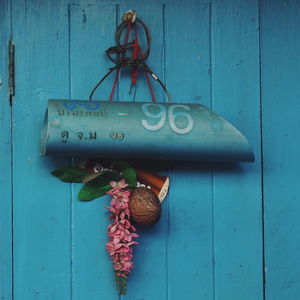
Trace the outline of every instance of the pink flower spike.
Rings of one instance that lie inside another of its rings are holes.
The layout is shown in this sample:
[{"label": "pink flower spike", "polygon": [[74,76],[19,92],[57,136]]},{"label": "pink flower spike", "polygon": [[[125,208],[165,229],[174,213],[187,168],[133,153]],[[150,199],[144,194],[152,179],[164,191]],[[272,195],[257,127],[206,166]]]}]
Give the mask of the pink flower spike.
[{"label": "pink flower spike", "polygon": [[121,179],[118,183],[118,187],[123,188],[127,187],[128,185],[127,183],[126,185],[125,179]]},{"label": "pink flower spike", "polygon": [[139,236],[139,235],[135,233],[131,233],[131,237],[134,238],[140,237]]},{"label": "pink flower spike", "polygon": [[122,277],[126,277],[130,273],[133,266],[132,257],[133,259],[133,251],[132,246],[139,244],[133,239],[139,236],[133,232],[137,230],[130,224],[130,213],[128,205],[130,195],[130,191],[125,189],[128,185],[126,184],[125,179],[121,179],[119,182],[111,181],[110,184],[112,189],[106,193],[112,197],[109,207],[105,207],[110,213],[110,219],[112,222],[108,227],[109,242],[106,243],[107,252],[108,252],[112,260],[116,275]]},{"label": "pink flower spike", "polygon": [[110,181],[109,183],[111,187],[115,188],[117,186],[117,182],[113,181]]}]

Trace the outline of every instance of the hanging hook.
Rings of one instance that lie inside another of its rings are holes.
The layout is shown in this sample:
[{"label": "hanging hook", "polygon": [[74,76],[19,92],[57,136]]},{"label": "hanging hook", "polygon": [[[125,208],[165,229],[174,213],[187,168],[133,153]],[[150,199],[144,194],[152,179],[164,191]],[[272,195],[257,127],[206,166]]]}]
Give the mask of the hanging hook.
[{"label": "hanging hook", "polygon": [[131,21],[131,23],[134,23],[136,20],[137,15],[135,10],[130,10],[125,13],[124,14],[122,20],[123,22],[127,22]]}]

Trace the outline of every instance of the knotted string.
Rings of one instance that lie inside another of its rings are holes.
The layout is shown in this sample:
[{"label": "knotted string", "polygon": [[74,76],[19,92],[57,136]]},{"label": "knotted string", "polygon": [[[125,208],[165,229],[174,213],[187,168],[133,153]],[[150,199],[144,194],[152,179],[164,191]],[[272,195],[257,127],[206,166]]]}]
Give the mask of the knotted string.
[{"label": "knotted string", "polygon": [[[138,68],[141,67],[144,69],[145,74],[153,102],[156,102],[153,87],[150,80],[149,73],[153,79],[159,82],[159,83],[168,96],[168,102],[171,102],[171,97],[163,83],[160,80],[157,75],[156,76],[145,62],[148,57],[150,52],[151,36],[150,32],[147,26],[139,19],[134,15],[134,18],[129,19],[125,18],[123,22],[118,26],[116,33],[116,38],[117,46],[113,46],[106,50],[106,54],[111,61],[115,63],[114,67],[110,68],[108,73],[104,75],[94,88],[89,96],[89,100],[91,101],[94,93],[100,85],[112,72],[116,70],[117,72],[109,99],[109,101],[112,101],[114,95],[120,72],[120,69],[124,67],[132,67],[130,94],[133,87],[135,88],[135,92],[136,94],[137,82]],[[140,23],[144,30],[146,35],[147,41],[147,48],[143,54],[139,44],[138,35],[137,23]],[[126,37],[125,40],[125,44],[120,44],[120,40],[121,32],[127,27]],[[134,28],[134,40],[131,42],[129,42],[129,38],[132,27]],[[125,55],[128,49],[132,49],[132,53],[131,58]],[[117,55],[116,58],[112,58],[113,53]]]}]

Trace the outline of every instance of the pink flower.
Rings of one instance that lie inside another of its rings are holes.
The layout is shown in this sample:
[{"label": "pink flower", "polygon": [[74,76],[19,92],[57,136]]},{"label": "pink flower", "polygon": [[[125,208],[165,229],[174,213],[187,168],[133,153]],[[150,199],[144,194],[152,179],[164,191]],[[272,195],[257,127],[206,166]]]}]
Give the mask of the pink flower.
[{"label": "pink flower", "polygon": [[118,187],[122,189],[128,186],[129,185],[125,183],[125,179],[121,179],[121,180],[117,182],[113,181],[110,181],[109,184],[114,188]]},{"label": "pink flower", "polygon": [[110,256],[114,255],[117,252],[115,251],[122,247],[122,244],[115,243],[113,242],[107,242],[106,245],[108,253],[109,251]]},{"label": "pink flower", "polygon": [[132,258],[133,256],[133,251],[132,246],[139,244],[132,239],[139,237],[135,232],[136,231],[135,227],[130,224],[130,212],[128,206],[130,192],[124,189],[128,186],[123,179],[118,182],[112,181],[110,183],[112,189],[106,193],[111,195],[112,199],[109,207],[105,207],[110,211],[110,219],[112,222],[108,227],[108,234],[110,241],[106,243],[107,250],[112,259],[114,268],[117,276],[126,277],[130,273],[133,266]]}]

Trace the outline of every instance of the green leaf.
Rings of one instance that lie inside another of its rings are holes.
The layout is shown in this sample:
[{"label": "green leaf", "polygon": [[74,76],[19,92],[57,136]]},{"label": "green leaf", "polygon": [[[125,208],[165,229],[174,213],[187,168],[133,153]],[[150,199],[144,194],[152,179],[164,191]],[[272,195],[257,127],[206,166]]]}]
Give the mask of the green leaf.
[{"label": "green leaf", "polygon": [[110,185],[98,186],[97,187],[89,185],[88,183],[83,186],[78,195],[78,199],[84,201],[90,201],[100,197],[106,194],[106,192],[107,192],[113,188]]},{"label": "green leaf", "polygon": [[120,170],[121,174],[121,178],[124,178],[129,188],[133,188],[136,187],[136,172],[134,168],[130,166],[127,162],[123,162],[119,161],[117,162],[113,162],[112,165]]},{"label": "green leaf", "polygon": [[83,182],[84,178],[89,174],[89,171],[78,167],[63,167],[65,168],[60,168],[51,172],[54,176],[58,177],[61,181],[66,182],[73,182],[77,183],[79,182]]},{"label": "green leaf", "polygon": [[86,176],[85,177],[82,182],[85,183],[93,181],[93,180],[101,175],[101,173],[91,173]]},{"label": "green leaf", "polygon": [[104,171],[103,173],[102,171],[100,177],[103,178],[107,179],[109,181],[118,181],[122,179],[123,178],[119,173],[112,171]]},{"label": "green leaf", "polygon": [[80,191],[78,195],[79,200],[85,201],[89,201],[100,197],[106,194],[106,192],[112,189],[112,188],[109,184],[109,180],[105,178],[97,177],[97,178],[90,182],[85,184]]},{"label": "green leaf", "polygon": [[129,187],[136,187],[136,172],[133,168],[129,167],[131,168],[126,168],[122,171],[121,175],[125,180]]},{"label": "green leaf", "polygon": [[95,179],[99,177],[105,179],[109,182],[110,181],[118,181],[122,179],[122,177],[119,173],[112,171],[104,171],[102,172],[90,174],[85,177],[83,181],[85,183],[94,181]]}]

